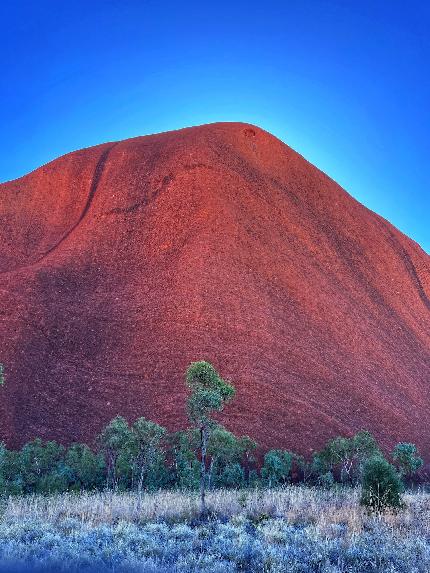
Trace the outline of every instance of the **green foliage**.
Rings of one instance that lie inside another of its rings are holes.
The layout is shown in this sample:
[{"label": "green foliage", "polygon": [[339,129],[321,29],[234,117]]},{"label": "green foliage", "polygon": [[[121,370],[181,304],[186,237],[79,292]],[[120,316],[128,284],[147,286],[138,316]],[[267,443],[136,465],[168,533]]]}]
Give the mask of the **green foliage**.
[{"label": "green foliage", "polygon": [[98,438],[98,442],[102,451],[107,469],[107,487],[123,489],[130,485],[132,474],[132,468],[130,464],[130,459],[132,455],[131,450],[133,443],[133,435],[126,420],[122,416],[117,416],[104,428]]},{"label": "green foliage", "polygon": [[333,487],[335,483],[334,475],[331,471],[327,471],[327,472],[320,475],[319,474],[318,481],[318,485],[319,485],[324,488],[329,489]]},{"label": "green foliage", "polygon": [[[130,426],[124,417],[118,416],[109,422],[97,439],[98,451],[94,451],[84,444],[73,444],[67,449],[53,441],[45,442],[38,438],[28,443],[19,451],[10,451],[0,442],[0,493],[18,494],[92,490],[106,486],[117,489],[135,489],[139,492],[173,486],[183,489],[200,489],[202,515],[206,514],[205,505],[205,493],[207,486],[228,488],[265,486],[274,487],[289,483],[291,479],[307,483],[309,479],[323,487],[332,487],[336,481],[354,485],[360,480],[362,485],[361,503],[372,511],[401,507],[402,481],[395,468],[384,459],[373,436],[368,431],[361,431],[351,437],[338,437],[329,441],[320,452],[315,453],[311,461],[285,450],[271,450],[265,454],[260,481],[256,465],[257,443],[248,436],[238,437],[216,422],[215,416],[234,396],[235,390],[231,383],[223,380],[212,365],[204,361],[190,363],[186,373],[186,383],[190,391],[186,404],[188,417],[194,427],[168,436],[166,429],[151,421],[141,417]],[[391,455],[403,477],[411,476],[424,464],[414,444],[399,442]],[[0,385],[4,382],[3,367],[0,363]]]},{"label": "green foliage", "polygon": [[359,431],[352,439],[352,449],[354,456],[358,459],[362,461],[379,454],[380,450],[378,445],[374,437],[370,432],[366,431]]},{"label": "green foliage", "polygon": [[214,412],[221,411],[223,407],[234,395],[235,391],[232,385],[222,379],[212,365],[204,361],[199,361],[190,364],[186,373],[186,382],[191,391],[190,395],[187,402],[187,410],[190,421],[198,427],[208,426],[212,423],[211,416]]},{"label": "green foliage", "polygon": [[294,454],[294,460],[299,476],[299,480],[305,484],[309,481],[314,472],[313,464],[300,455]]},{"label": "green foliage", "polygon": [[197,430],[189,430],[187,431],[181,431],[177,432],[171,436],[170,441],[171,445],[173,462],[172,475],[174,485],[181,489],[198,489],[200,481],[200,463],[196,455],[199,445],[199,434]]},{"label": "green foliage", "polygon": [[9,494],[19,494],[23,493],[23,485],[21,475],[20,452],[6,449],[3,443],[0,443],[0,491]]},{"label": "green foliage", "polygon": [[238,461],[241,456],[241,448],[239,439],[236,436],[221,425],[217,425],[213,427],[208,443],[208,454],[220,464],[225,465],[231,462]]},{"label": "green foliage", "polygon": [[70,489],[77,491],[84,489],[89,490],[100,488],[105,480],[105,463],[102,455],[98,453],[94,453],[86,444],[74,443],[67,450],[65,458],[65,463],[67,470]]},{"label": "green foliage", "polygon": [[333,477],[337,476],[342,483],[356,484],[359,480],[362,472],[364,462],[371,457],[380,453],[378,445],[373,436],[368,431],[360,431],[351,438],[337,437],[329,441],[322,450],[314,455],[312,465],[312,470],[318,481],[320,481],[321,476],[326,476],[330,473]]},{"label": "green foliage", "polygon": [[404,488],[401,479],[394,466],[390,464],[387,460],[380,455],[377,455],[367,460],[364,465],[362,479],[362,493],[360,503],[370,511],[375,512],[381,512],[387,509],[400,509],[403,505],[401,495]]},{"label": "green foliage", "polygon": [[250,488],[256,488],[260,486],[261,485],[261,481],[257,470],[255,469],[251,469],[247,477],[245,475],[245,480],[246,480],[245,484]]},{"label": "green foliage", "polygon": [[239,438],[239,446],[241,453],[241,464],[244,470],[244,479],[247,486],[251,486],[251,480],[252,472],[256,472],[256,458],[255,453],[257,449],[257,442],[248,436],[243,436]]},{"label": "green foliage", "polygon": [[401,442],[396,445],[392,453],[392,457],[401,474],[406,477],[410,477],[422,467],[423,463],[423,459],[418,454],[416,446],[411,443]]},{"label": "green foliage", "polygon": [[207,484],[207,476],[206,459],[208,442],[212,428],[215,424],[212,418],[213,414],[222,410],[224,405],[235,395],[235,389],[231,384],[223,380],[213,366],[207,362],[203,361],[199,361],[190,364],[186,373],[186,382],[191,392],[187,401],[187,411],[190,422],[200,431],[200,485],[201,515],[206,516],[205,492]]},{"label": "green foliage", "polygon": [[41,493],[62,492],[67,490],[68,484],[68,479],[67,470],[64,461],[64,447],[54,441],[43,442],[39,437],[34,440],[24,445],[20,452],[19,458],[19,462],[23,493]]},{"label": "green foliage", "polygon": [[245,481],[244,470],[242,466],[237,462],[226,464],[218,473],[216,479],[216,484],[218,487],[229,488],[239,488],[244,486]]},{"label": "green foliage", "polygon": [[165,429],[157,424],[142,417],[135,421],[131,428],[123,417],[117,416],[103,429],[98,439],[99,444],[104,457],[107,470],[107,486],[120,489],[134,488],[140,492],[144,490],[153,490],[165,486],[168,481],[168,473],[166,463],[165,449],[162,443],[167,433]]},{"label": "green foliage", "polygon": [[131,463],[133,474],[133,483],[139,492],[143,490],[154,490],[162,487],[168,482],[168,476],[166,464],[165,454],[162,443],[165,438],[167,433],[166,429],[153,422],[141,417],[133,425],[131,429],[132,433],[131,444]]},{"label": "green foliage", "polygon": [[261,475],[265,483],[270,487],[277,486],[283,484],[288,483],[292,467],[293,459],[293,454],[287,451],[279,450],[271,450],[265,454],[263,466],[261,470]]},{"label": "green foliage", "polygon": [[131,432],[127,421],[121,416],[116,416],[113,420],[112,419],[102,431],[99,437],[99,442],[103,450],[115,453],[119,452],[126,446],[128,446],[131,438]]},{"label": "green foliage", "polygon": [[3,364],[0,363],[0,385],[3,385],[5,381],[4,376],[4,368]]},{"label": "green foliage", "polygon": [[[243,453],[241,441],[233,434],[220,425],[215,425],[212,430],[208,442],[207,452],[210,459],[210,463],[208,475],[208,486],[210,487],[214,485],[220,487],[238,487],[232,481],[232,473],[236,472]],[[240,483],[243,483],[243,479],[244,475],[243,470],[240,474]]]}]

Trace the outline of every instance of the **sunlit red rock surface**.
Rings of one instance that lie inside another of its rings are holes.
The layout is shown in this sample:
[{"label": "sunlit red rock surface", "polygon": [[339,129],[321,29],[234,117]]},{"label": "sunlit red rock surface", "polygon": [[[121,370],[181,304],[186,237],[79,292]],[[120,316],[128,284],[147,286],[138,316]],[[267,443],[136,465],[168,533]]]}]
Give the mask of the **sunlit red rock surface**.
[{"label": "sunlit red rock surface", "polygon": [[7,384],[1,391],[0,436],[14,446],[38,435],[64,441],[89,440],[117,413],[133,419],[143,414],[175,430],[185,426],[183,374],[190,360],[207,359],[236,384],[237,397],[221,418],[232,431],[256,437],[264,447],[281,446],[308,453],[330,437],[368,428],[388,447],[401,439],[415,442],[430,454],[430,258],[418,245],[350,197],[344,190],[275,137],[253,126],[232,123],[210,125],[101,145],[66,155],[20,179],[0,186],[0,361],[6,365]]}]

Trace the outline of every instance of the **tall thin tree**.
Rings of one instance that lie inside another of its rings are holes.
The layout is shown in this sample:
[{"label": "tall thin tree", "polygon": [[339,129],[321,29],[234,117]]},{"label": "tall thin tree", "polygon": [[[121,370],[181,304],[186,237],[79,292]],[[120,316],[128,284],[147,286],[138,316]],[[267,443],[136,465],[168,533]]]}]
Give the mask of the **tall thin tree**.
[{"label": "tall thin tree", "polygon": [[187,411],[190,422],[199,430],[200,436],[200,453],[201,459],[200,486],[201,516],[205,517],[207,513],[206,500],[206,493],[207,469],[206,464],[207,446],[210,434],[215,425],[212,415],[216,412],[221,411],[226,403],[231,400],[235,393],[233,385],[223,379],[211,364],[205,361],[192,362],[186,371],[186,381],[187,385],[191,391],[187,401]]}]

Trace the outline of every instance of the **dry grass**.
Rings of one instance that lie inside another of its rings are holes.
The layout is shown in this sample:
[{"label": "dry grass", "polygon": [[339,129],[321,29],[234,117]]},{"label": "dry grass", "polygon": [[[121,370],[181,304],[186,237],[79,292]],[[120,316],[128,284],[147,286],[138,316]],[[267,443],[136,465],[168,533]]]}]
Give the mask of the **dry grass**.
[{"label": "dry grass", "polygon": [[327,490],[291,486],[283,489],[244,491],[215,491],[208,494],[208,505],[215,518],[207,522],[198,521],[199,503],[197,494],[164,491],[139,497],[129,493],[88,493],[3,499],[0,527],[0,571],[75,573],[94,571],[107,573],[235,573],[240,570],[249,573],[395,573],[428,573],[430,569],[430,493],[417,493],[405,495],[406,508],[400,512],[373,516],[367,514],[358,504],[359,491],[353,490]]},{"label": "dry grass", "polygon": [[[330,535],[334,526],[346,526],[350,535],[359,534],[383,526],[394,534],[403,536],[418,535],[426,538],[430,537],[430,493],[421,492],[405,495],[406,509],[397,513],[388,513],[378,516],[369,516],[358,504],[359,491],[355,490],[327,490],[294,486],[281,489],[245,491],[219,490],[208,493],[207,500],[209,509],[216,515],[223,518],[263,520],[267,517],[285,518],[291,524],[312,524],[321,534]],[[140,498],[133,493],[88,493],[42,496],[10,497],[3,503],[3,520],[18,522],[29,518],[55,524],[70,518],[75,519],[92,526],[121,522],[144,523],[153,521],[186,522],[197,518],[199,511],[199,499],[197,494],[192,492],[163,491],[144,495]]]}]

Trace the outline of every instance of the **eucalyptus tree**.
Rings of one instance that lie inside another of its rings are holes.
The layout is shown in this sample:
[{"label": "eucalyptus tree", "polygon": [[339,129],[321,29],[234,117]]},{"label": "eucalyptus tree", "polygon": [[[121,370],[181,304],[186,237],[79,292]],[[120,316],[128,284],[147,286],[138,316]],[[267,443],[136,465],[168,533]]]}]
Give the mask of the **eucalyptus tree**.
[{"label": "eucalyptus tree", "polygon": [[216,424],[213,418],[213,414],[222,410],[225,404],[229,402],[233,397],[235,392],[233,385],[223,379],[211,364],[205,361],[198,361],[190,364],[186,373],[186,383],[190,391],[187,401],[187,412],[190,422],[199,430],[200,442],[199,446],[200,450],[200,487],[201,515],[205,516],[207,512],[205,495],[206,491],[207,471],[206,462],[208,441],[212,431]]},{"label": "eucalyptus tree", "polygon": [[224,483],[219,483],[221,475],[229,466],[240,462],[242,453],[240,441],[236,436],[221,425],[215,425],[212,430],[210,438],[207,447],[207,453],[210,458],[208,473],[208,484],[209,490],[215,484],[224,486]]},{"label": "eucalyptus tree", "polygon": [[405,506],[401,495],[404,490],[404,486],[400,476],[396,471],[396,468],[391,464],[381,455],[375,455],[367,460],[364,464],[361,483],[362,489],[360,504],[366,507],[369,511],[379,513],[387,509],[397,510]]},{"label": "eucalyptus tree", "polygon": [[261,470],[261,475],[264,481],[268,486],[270,488],[287,483],[290,477],[294,456],[291,452],[284,450],[271,450],[265,454],[263,466]]},{"label": "eucalyptus tree", "polygon": [[168,433],[165,428],[151,421],[141,417],[135,421],[131,429],[133,434],[132,443],[132,455],[133,477],[136,476],[136,484],[137,490],[140,496],[145,484],[147,488],[155,489],[164,485],[166,474],[165,459],[165,455],[162,447],[162,443]]},{"label": "eucalyptus tree", "polygon": [[107,472],[107,488],[118,489],[120,478],[126,479],[124,474],[131,473],[131,466],[128,462],[131,456],[131,449],[133,442],[133,434],[125,418],[121,416],[116,416],[102,431],[98,437],[98,441],[100,449],[104,456]]},{"label": "eucalyptus tree", "polygon": [[408,478],[409,478],[423,466],[423,459],[419,456],[416,445],[412,443],[402,442],[396,445],[392,453],[392,457],[402,476]]},{"label": "eucalyptus tree", "polygon": [[193,428],[176,432],[168,436],[172,460],[172,478],[176,487],[187,490],[191,489],[198,490],[200,483],[200,464],[197,455],[200,441],[199,438],[199,433],[197,429]]},{"label": "eucalyptus tree", "polygon": [[341,482],[351,483],[355,483],[359,480],[362,473],[364,463],[370,458],[380,453],[379,447],[374,437],[367,431],[360,431],[350,438],[344,437],[337,437],[328,441],[323,449],[319,452],[315,454],[312,462],[314,473],[320,476],[339,475]]}]

